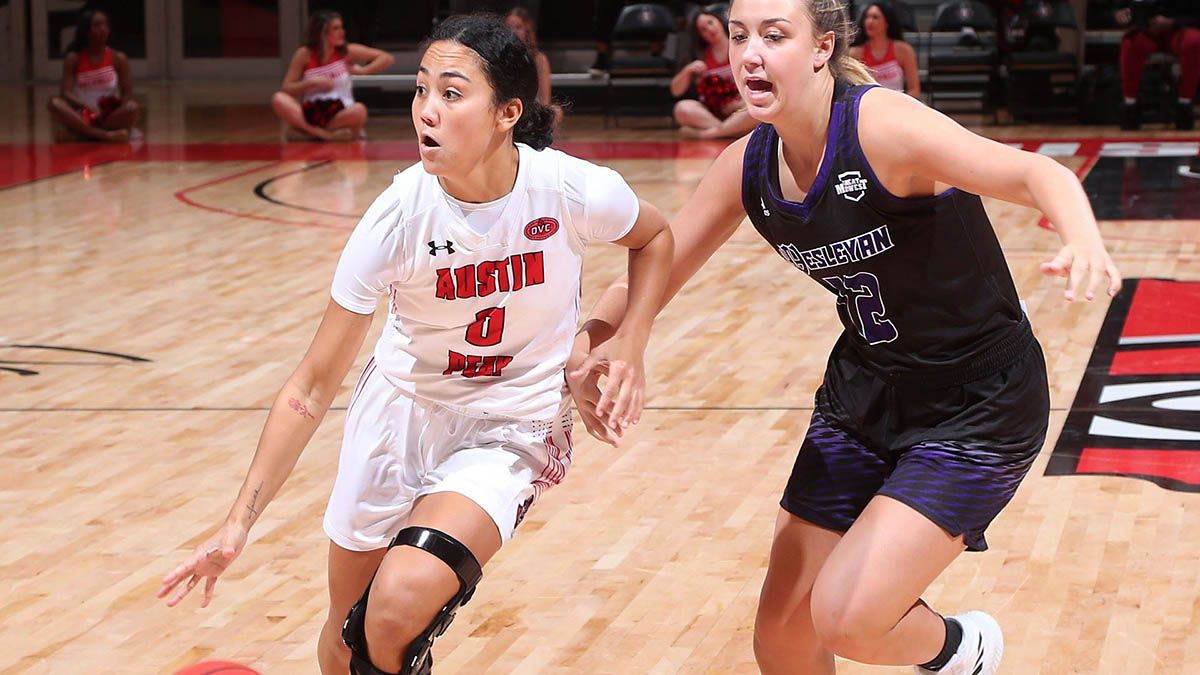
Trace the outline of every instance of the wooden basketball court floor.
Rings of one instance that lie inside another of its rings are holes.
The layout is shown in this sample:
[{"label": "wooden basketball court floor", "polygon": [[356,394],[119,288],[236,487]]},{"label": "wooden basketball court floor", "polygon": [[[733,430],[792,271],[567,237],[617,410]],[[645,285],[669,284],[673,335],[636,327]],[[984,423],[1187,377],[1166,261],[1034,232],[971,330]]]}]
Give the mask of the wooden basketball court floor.
[{"label": "wooden basketball court floor", "polygon": [[[375,118],[364,145],[283,145],[265,104],[227,104],[216,85],[148,85],[147,141],[137,147],[51,146],[43,89],[4,89],[0,149],[8,166],[0,201],[0,430],[0,673],[167,673],[203,658],[238,660],[266,673],[315,673],[314,643],[325,614],[325,552],[320,520],[332,479],[352,373],[323,425],[206,610],[193,598],[170,610],[154,597],[160,578],[217,525],[238,488],[272,397],[299,359],[317,324],[340,249],[358,214],[416,154],[406,116]],[[660,316],[648,353],[649,409],[622,449],[600,445],[577,427],[574,468],[562,486],[548,493],[487,571],[478,593],[435,648],[439,673],[754,673],[751,631],[779,497],[807,423],[827,352],[839,329],[831,297],[780,260],[746,224]],[[989,531],[990,552],[964,555],[932,586],[925,598],[947,613],[982,607],[998,616],[1008,635],[1004,674],[1196,674],[1200,663],[1200,496],[1125,477],[1044,476],[1045,467],[1080,381],[1109,302],[1065,304],[1059,281],[1042,278],[1037,268],[1059,245],[1031,210],[988,200],[987,206],[1047,357],[1053,398],[1050,439],[1015,499]],[[670,129],[621,129],[606,136],[598,117],[568,119],[563,147],[621,171],[638,193],[673,215],[722,145],[680,142]],[[1179,220],[1103,221],[1111,249],[1125,276],[1200,280],[1200,222]],[[1067,142],[1066,165],[1086,171],[1100,139],[1122,139],[1111,127],[986,127],[985,132],[1005,139]],[[601,245],[588,254],[585,305],[623,269],[623,252]],[[908,673],[842,662],[839,673]],[[1137,139],[1180,139],[1173,132],[1146,130]],[[358,362],[361,367],[383,322],[379,321]]]}]

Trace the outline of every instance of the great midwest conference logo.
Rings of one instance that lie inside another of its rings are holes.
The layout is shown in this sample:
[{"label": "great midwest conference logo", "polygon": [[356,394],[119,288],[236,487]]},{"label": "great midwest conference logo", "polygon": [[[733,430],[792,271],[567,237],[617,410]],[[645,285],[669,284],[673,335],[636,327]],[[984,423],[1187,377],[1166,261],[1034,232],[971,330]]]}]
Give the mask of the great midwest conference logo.
[{"label": "great midwest conference logo", "polygon": [[1064,428],[1046,469],[1046,475],[1109,475],[1145,479],[1171,490],[1200,492],[1200,283],[1157,279],[1129,279],[1111,305]]},{"label": "great midwest conference logo", "polygon": [[835,187],[836,193],[853,202],[857,202],[861,200],[865,194],[868,182],[864,179],[859,171],[848,171],[838,174],[839,183]]}]

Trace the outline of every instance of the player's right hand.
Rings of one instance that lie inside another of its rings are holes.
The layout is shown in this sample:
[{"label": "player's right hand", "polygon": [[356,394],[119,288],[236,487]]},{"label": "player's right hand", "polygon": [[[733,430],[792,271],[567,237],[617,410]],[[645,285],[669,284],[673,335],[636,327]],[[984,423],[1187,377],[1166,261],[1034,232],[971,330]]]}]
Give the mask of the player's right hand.
[{"label": "player's right hand", "polygon": [[205,584],[201,607],[206,607],[212,599],[214,589],[218,576],[223,573],[244,548],[249,533],[245,526],[227,521],[213,536],[196,548],[188,558],[163,578],[157,597],[162,598],[170,595],[167,601],[167,607],[174,607],[196,587],[201,579],[205,579]]},{"label": "player's right hand", "polygon": [[1121,275],[1104,246],[1103,242],[1098,238],[1093,242],[1080,245],[1070,243],[1064,245],[1052,260],[1041,264],[1041,271],[1048,276],[1056,276],[1068,278],[1064,297],[1069,302],[1076,301],[1081,285],[1085,288],[1084,298],[1089,301],[1094,299],[1097,290],[1105,286],[1104,280],[1107,276],[1107,294],[1111,297],[1116,295],[1120,290],[1122,283]]}]

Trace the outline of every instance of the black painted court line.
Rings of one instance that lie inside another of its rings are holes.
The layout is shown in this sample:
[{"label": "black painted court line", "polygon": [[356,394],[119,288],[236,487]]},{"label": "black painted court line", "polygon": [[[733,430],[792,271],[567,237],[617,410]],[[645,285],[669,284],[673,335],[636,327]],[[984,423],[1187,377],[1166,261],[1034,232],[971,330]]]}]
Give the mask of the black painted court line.
[{"label": "black painted court line", "polygon": [[[0,349],[12,348],[62,351],[105,356],[109,356],[135,362],[152,362],[151,360],[143,357],[114,352],[61,346],[30,344],[25,344],[0,344]],[[16,363],[16,361],[7,361],[9,362]]]},{"label": "black painted court line", "polygon": [[46,361],[24,360],[10,360],[0,359],[0,364],[35,365],[60,365],[83,366],[100,366],[109,367],[127,365],[131,364],[104,362],[84,362],[62,361]]},{"label": "black painted court line", "polygon": [[326,159],[306,165],[302,168],[277,175],[262,181],[253,188],[254,194],[259,198],[274,204],[289,208],[308,212],[347,218],[358,219],[359,215],[341,213],[285,202],[266,194],[266,188],[275,181],[282,178],[324,167],[333,163],[333,159]]}]

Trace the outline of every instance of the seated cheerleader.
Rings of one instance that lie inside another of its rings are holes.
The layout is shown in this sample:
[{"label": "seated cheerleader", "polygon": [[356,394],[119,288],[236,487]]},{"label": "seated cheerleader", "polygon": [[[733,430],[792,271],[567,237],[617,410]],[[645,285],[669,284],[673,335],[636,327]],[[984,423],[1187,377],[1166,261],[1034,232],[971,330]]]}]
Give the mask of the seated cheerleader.
[{"label": "seated cheerleader", "polygon": [[359,44],[346,42],[343,20],[337,12],[323,11],[314,14],[309,23],[306,44],[298,48],[292,58],[281,88],[272,96],[272,108],[283,121],[309,138],[319,140],[333,140],[333,131],[348,129],[352,139],[362,138],[368,115],[367,107],[353,99],[351,76],[375,74],[386,70],[393,62],[393,57],[386,52]]},{"label": "seated cheerleader", "polygon": [[51,98],[47,105],[51,115],[65,126],[74,137],[113,142],[126,142],[139,136],[134,127],[139,115],[139,107],[132,97],[132,80],[126,55],[107,46],[110,33],[109,17],[101,10],[86,10],[80,14],[74,38],[66,50],[60,92]]}]

